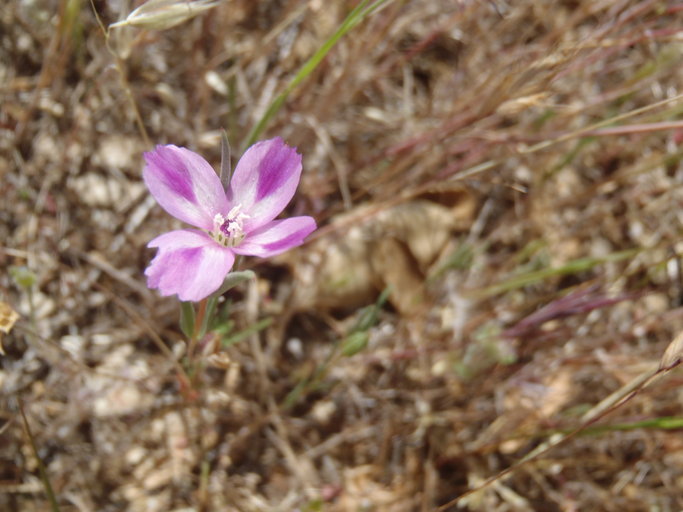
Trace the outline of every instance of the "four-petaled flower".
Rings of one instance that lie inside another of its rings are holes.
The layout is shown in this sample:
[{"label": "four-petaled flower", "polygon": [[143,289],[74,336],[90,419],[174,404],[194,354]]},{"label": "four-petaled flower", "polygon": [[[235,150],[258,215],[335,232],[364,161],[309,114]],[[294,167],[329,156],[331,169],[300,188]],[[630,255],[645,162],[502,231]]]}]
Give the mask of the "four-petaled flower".
[{"label": "four-petaled flower", "polygon": [[158,252],[145,271],[149,288],[157,288],[162,295],[177,294],[181,301],[200,301],[219,289],[233,265],[236,254],[263,257],[273,256],[301,244],[316,227],[314,219],[306,216],[274,220],[290,201],[298,185],[302,168],[300,155],[279,138],[256,143],[250,147],[238,162],[227,191],[223,188],[220,179],[206,160],[190,150],[172,145],[160,146],[144,155],[146,162],[143,178],[152,195],[169,214],[200,229],[185,229],[168,232],[153,239],[147,246],[158,248]]}]

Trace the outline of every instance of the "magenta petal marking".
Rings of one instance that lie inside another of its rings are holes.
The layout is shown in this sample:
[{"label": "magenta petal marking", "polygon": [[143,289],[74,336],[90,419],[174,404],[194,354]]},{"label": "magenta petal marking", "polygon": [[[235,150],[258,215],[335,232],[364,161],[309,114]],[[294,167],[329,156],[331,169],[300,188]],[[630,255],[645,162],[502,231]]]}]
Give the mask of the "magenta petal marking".
[{"label": "magenta petal marking", "polygon": [[302,244],[307,236],[316,229],[316,224],[313,218],[306,216],[303,216],[273,221],[253,232],[248,234],[247,238],[237,247],[233,248],[234,252],[238,254],[262,257],[270,257]]},{"label": "magenta petal marking", "polygon": [[207,297],[220,287],[234,262],[234,255],[231,250],[217,244],[205,234],[194,230],[180,230],[166,233],[152,240],[148,245],[152,247],[158,247],[159,251],[144,273],[148,276],[148,287],[158,288],[162,295],[177,295],[182,301],[198,301]]},{"label": "magenta petal marking", "polygon": [[231,205],[241,205],[244,212],[250,216],[245,222],[245,231],[250,231],[260,227],[274,219],[285,207],[290,201],[299,183],[302,168],[301,157],[294,148],[288,146],[279,138],[258,142],[249,148],[237,164],[228,193]]},{"label": "magenta petal marking", "polygon": [[143,178],[150,191],[160,205],[171,215],[185,222],[207,230],[211,229],[215,214],[226,210],[228,205],[220,180],[212,168],[202,157],[191,151],[171,145],[157,147],[154,151],[145,153],[146,166],[143,172]]},{"label": "magenta petal marking", "polygon": [[275,143],[268,146],[258,169],[258,181],[255,200],[258,202],[276,193],[280,188],[284,186],[297,165],[300,165],[301,157],[297,155],[295,150],[286,146],[281,139],[275,139]]},{"label": "magenta petal marking", "polygon": [[192,186],[192,179],[189,170],[180,157],[180,149],[173,146],[164,146],[158,145],[155,151],[145,153],[144,156],[150,169],[156,171],[158,180],[173,193],[186,200],[193,203],[197,202]]}]

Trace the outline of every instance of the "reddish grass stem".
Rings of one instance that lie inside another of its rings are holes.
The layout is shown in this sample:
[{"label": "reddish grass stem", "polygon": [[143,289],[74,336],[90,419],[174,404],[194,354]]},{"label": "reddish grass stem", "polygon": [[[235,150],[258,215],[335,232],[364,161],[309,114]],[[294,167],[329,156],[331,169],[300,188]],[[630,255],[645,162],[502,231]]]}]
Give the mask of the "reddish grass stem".
[{"label": "reddish grass stem", "polygon": [[202,327],[204,323],[207,310],[208,299],[202,299],[198,304],[198,308],[195,319],[194,331],[191,339],[189,343],[188,352],[188,357],[192,358],[201,334],[202,334]]}]

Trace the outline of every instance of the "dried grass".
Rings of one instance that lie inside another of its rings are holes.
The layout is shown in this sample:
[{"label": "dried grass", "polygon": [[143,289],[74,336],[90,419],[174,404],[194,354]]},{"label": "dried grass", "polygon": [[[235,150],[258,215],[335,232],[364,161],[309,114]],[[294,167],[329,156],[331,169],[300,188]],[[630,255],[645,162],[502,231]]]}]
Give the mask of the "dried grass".
[{"label": "dried grass", "polygon": [[[339,26],[353,2],[232,0],[172,30],[156,32],[120,26],[111,35],[112,57],[87,1],[11,1],[0,9],[0,177],[0,297],[23,316],[3,342],[0,509],[44,510],[48,507],[15,398],[21,396],[30,426],[63,511],[272,510],[434,510],[517,462],[556,433],[574,429],[593,406],[654,367],[681,326],[681,151],[681,69],[681,6],[660,1],[484,2],[390,1],[343,38],[289,98],[263,136],[281,136],[304,154],[305,174],[291,211],[313,213],[323,226],[310,245],[278,262],[250,261],[260,280],[231,293],[233,334],[268,316],[274,324],[224,349],[202,375],[199,398],[191,403],[180,393],[174,361],[152,341],[158,336],[176,356],[183,351],[176,303],[145,289],[142,272],[151,255],[145,242],[174,224],[147,195],[140,177],[144,141],[124,86],[127,82],[151,142],[187,145],[218,164],[223,127],[236,149],[301,66]],[[683,448],[678,430],[660,422],[630,430],[615,427],[680,415],[680,374],[673,370],[597,423],[610,428],[572,437],[461,502],[467,510],[681,510]],[[368,271],[368,286],[358,305],[318,291],[304,301],[290,300],[317,269],[308,260],[315,244],[336,252],[360,225],[366,260],[383,255]],[[434,235],[443,242],[422,262],[405,228],[376,219],[427,200],[450,212],[464,196],[448,192],[464,188],[476,207],[465,223]],[[361,311],[388,282],[406,288],[424,286],[422,310],[395,293],[368,331],[368,347],[349,357],[330,355],[352,329]],[[37,278],[30,294],[11,283],[9,267],[26,265]],[[94,2],[105,24],[128,15],[119,2]]]}]

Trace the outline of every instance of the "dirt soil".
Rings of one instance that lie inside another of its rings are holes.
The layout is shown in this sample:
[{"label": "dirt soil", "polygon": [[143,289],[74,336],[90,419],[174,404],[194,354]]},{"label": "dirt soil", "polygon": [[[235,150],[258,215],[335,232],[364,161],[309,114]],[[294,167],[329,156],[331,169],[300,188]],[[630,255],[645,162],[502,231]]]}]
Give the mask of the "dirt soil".
[{"label": "dirt soil", "polygon": [[[676,366],[681,341],[665,350],[683,327],[682,223],[683,219],[683,5],[672,1],[380,0],[294,88],[286,89],[308,59],[321,49],[359,2],[348,0],[229,0],[165,30],[129,25],[102,31],[140,5],[124,0],[9,0],[0,5],[0,325],[4,355],[0,356],[0,511],[433,511],[678,511],[683,509],[683,377],[676,367],[648,379],[659,367]],[[281,137],[303,155],[304,175],[286,214],[315,216],[320,228],[303,247],[271,260],[245,259],[241,265],[258,276],[225,293],[188,385],[187,343],[178,325],[179,302],[147,288],[143,272],[155,252],[145,247],[152,237],[181,225],[158,206],[142,182],[143,152],[166,142],[194,149],[219,168],[221,131],[226,130],[235,163],[270,104],[285,90],[290,93],[258,138]],[[49,501],[48,481],[58,508]]]}]

